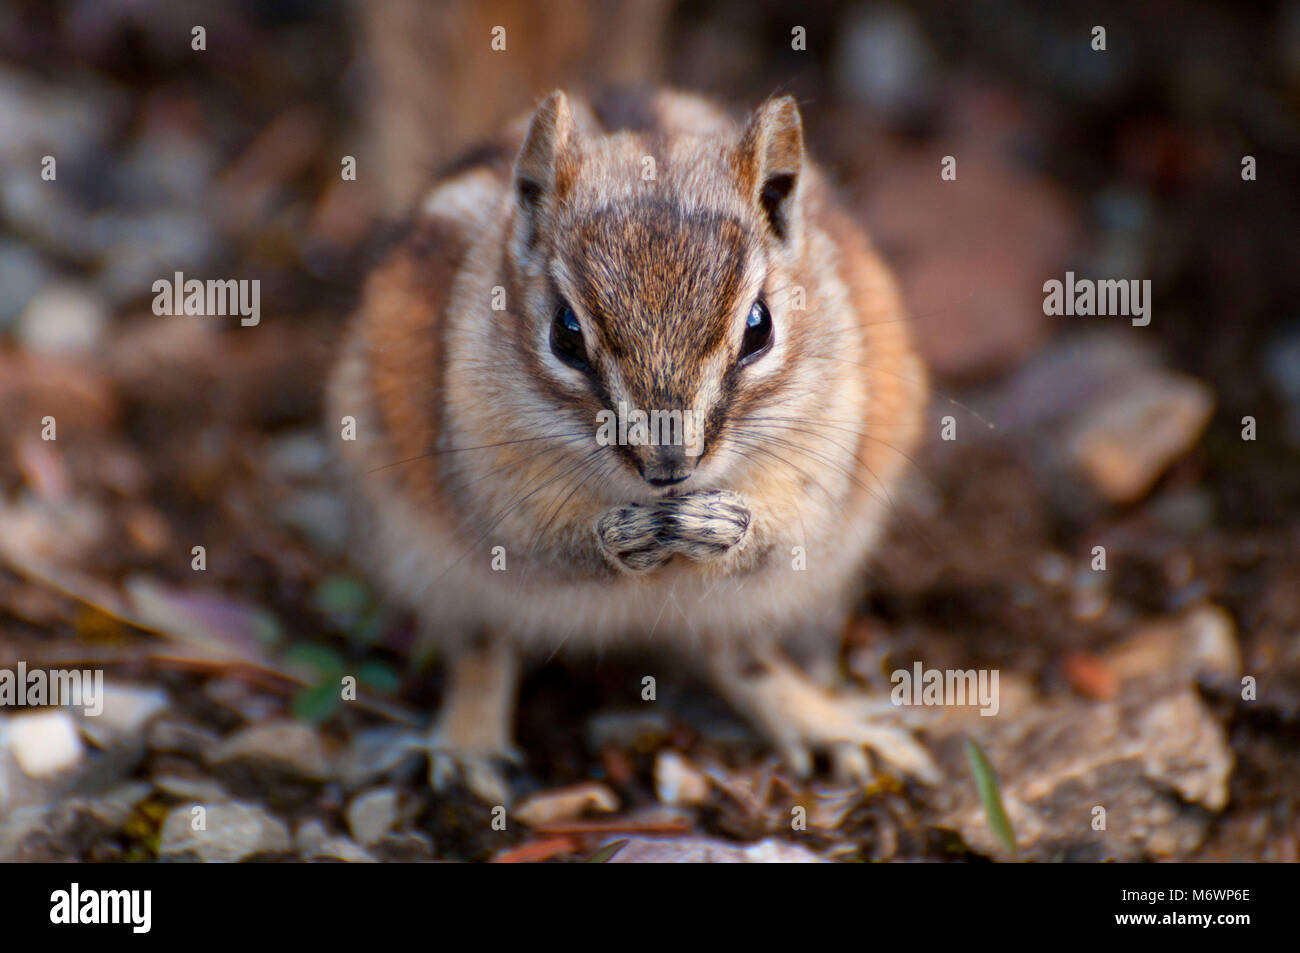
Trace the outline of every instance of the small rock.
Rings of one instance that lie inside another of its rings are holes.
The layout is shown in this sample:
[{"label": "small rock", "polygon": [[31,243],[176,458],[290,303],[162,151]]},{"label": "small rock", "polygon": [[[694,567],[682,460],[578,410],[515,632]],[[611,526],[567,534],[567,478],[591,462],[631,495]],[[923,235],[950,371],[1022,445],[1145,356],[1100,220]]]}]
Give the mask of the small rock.
[{"label": "small rock", "polygon": [[156,776],[152,779],[156,788],[177,799],[206,804],[214,804],[229,800],[229,795],[217,782],[211,779],[170,774]]},{"label": "small rock", "polygon": [[1020,444],[1027,453],[1042,452],[1050,446],[1054,457],[1056,436],[1072,427],[1082,409],[1094,406],[1107,396],[1126,387],[1128,382],[1146,376],[1151,368],[1158,367],[1159,355],[1152,345],[1111,328],[1065,336],[1018,369],[998,387],[990,400],[982,402],[981,410],[994,420],[1000,433],[1021,437]]},{"label": "small rock", "polygon": [[657,755],[654,767],[654,781],[657,796],[663,804],[674,806],[703,804],[710,797],[710,786],[706,776],[675,751],[663,750]]},{"label": "small rock", "polygon": [[346,813],[347,823],[353,837],[359,844],[369,847],[380,839],[397,825],[399,818],[399,796],[397,790],[390,788],[382,788],[369,791],[354,798],[348,806]]},{"label": "small rock", "polygon": [[822,863],[822,859],[803,847],[774,839],[770,839],[744,846],[725,841],[694,837],[672,838],[633,837],[611,858],[610,863]]},{"label": "small rock", "polygon": [[147,743],[150,750],[157,753],[181,754],[191,757],[203,757],[205,753],[220,743],[220,735],[206,728],[172,718],[161,718],[153,721],[150,726],[147,738]]},{"label": "small rock", "polygon": [[89,847],[89,841],[112,832],[121,830],[126,824],[136,805],[148,797],[152,789],[150,783],[137,781],[120,784],[102,794],[67,798],[50,810],[45,823],[53,831],[78,829],[87,842],[85,846]]},{"label": "small rock", "polygon": [[98,746],[105,747],[123,740],[134,739],[144,735],[147,724],[154,716],[168,707],[169,699],[165,692],[157,688],[141,688],[122,684],[104,683],[102,697],[102,712],[98,715],[87,715],[82,724],[82,729]]},{"label": "small rock", "polygon": [[0,808],[5,808],[0,825],[0,864],[39,861],[74,861],[79,859],[69,851],[58,852],[59,856],[48,856],[44,846],[46,842],[44,821],[48,810],[45,806],[25,806],[15,809],[7,808],[4,799],[0,797]]},{"label": "small rock", "polygon": [[338,759],[338,772],[341,783],[349,789],[356,789],[405,765],[418,769],[424,757],[425,738],[420,732],[398,726],[385,726],[359,732]]},{"label": "small rock", "polygon": [[1205,385],[1183,375],[1152,369],[1145,376],[1100,400],[1079,424],[1070,445],[1075,463],[1103,496],[1115,503],[1129,503],[1141,498],[1174,461],[1188,452],[1209,422],[1215,403],[1213,392]]},{"label": "small rock", "polygon": [[290,720],[279,720],[249,726],[226,738],[209,752],[208,763],[214,765],[240,764],[261,767],[269,767],[289,776],[310,780],[325,780],[329,775],[328,761],[320,737],[314,729],[303,723]]},{"label": "small rock", "polygon": [[107,310],[99,299],[78,286],[66,283],[49,286],[31,300],[18,319],[16,335],[20,343],[29,351],[47,355],[88,355],[94,353],[101,343],[108,320]]},{"label": "small rock", "polygon": [[48,152],[59,156],[62,164],[64,156],[79,156],[95,143],[104,139],[121,113],[123,94],[105,83],[75,82],[40,82],[29,72],[6,66],[0,68],[0,156],[8,167],[24,158]]},{"label": "small rock", "polygon": [[433,841],[421,831],[405,831],[387,834],[369,847],[372,853],[382,861],[404,863],[432,861],[434,853]]},{"label": "small rock", "polygon": [[0,327],[3,327],[31,301],[48,279],[48,269],[40,257],[28,247],[14,242],[0,242]]},{"label": "small rock", "polygon": [[378,863],[377,859],[350,839],[342,836],[328,838],[322,842],[313,853],[302,856],[309,861],[319,862]]},{"label": "small rock", "polygon": [[9,812],[0,824],[0,862],[69,862],[122,859],[113,839],[125,826],[136,804],[148,796],[151,786],[142,781],[115,786],[100,795],[71,797],[55,803],[53,807],[36,806],[22,807]]},{"label": "small rock", "polygon": [[167,816],[162,827],[159,852],[160,859],[172,861],[196,860],[204,862],[235,862],[261,855],[282,855],[291,853],[291,842],[288,828],[284,823],[259,806],[238,802],[205,806],[203,829],[194,830],[193,804],[176,807]]},{"label": "small rock", "polygon": [[[1005,709],[977,726],[950,716],[930,731],[932,749],[939,752],[954,783],[942,793],[955,801],[938,820],[938,826],[956,830],[971,848],[990,857],[1007,856],[991,831],[967,764],[963,767],[965,737],[975,734],[999,775],[1000,795],[1023,859],[1099,861],[1108,858],[1124,861],[1184,858],[1205,839],[1211,814],[1225,807],[1234,758],[1224,730],[1190,685],[1166,691],[1127,686],[1114,701],[1039,698],[1009,718]],[[1102,831],[1092,828],[1093,807],[1104,807],[1111,821]]]},{"label": "small rock", "polygon": [[1037,577],[1045,585],[1056,587],[1064,584],[1069,577],[1070,569],[1070,563],[1068,557],[1058,552],[1051,552],[1045,554],[1039,559],[1035,568]]},{"label": "small rock", "polygon": [[33,778],[48,778],[75,767],[84,758],[84,747],[78,734],[75,720],[69,712],[62,710],[47,710],[20,715],[7,720],[0,728],[0,747],[8,748],[24,773]]},{"label": "small rock", "polygon": [[152,302],[152,282],[179,270],[188,276],[201,269],[212,258],[216,243],[215,231],[207,218],[196,210],[155,208],[138,213],[113,213],[100,218],[98,231],[104,245],[101,257],[103,264],[97,286],[110,301],[119,304],[138,301],[143,297]]},{"label": "small rock", "polygon": [[604,783],[588,782],[550,791],[540,792],[527,798],[516,807],[513,813],[516,818],[529,826],[536,827],[577,818],[589,810],[609,813],[617,810],[619,805],[616,795]]},{"label": "small rock", "polygon": [[268,450],[266,458],[267,475],[280,483],[301,480],[317,483],[328,470],[329,457],[328,450],[321,438],[315,431],[300,431],[276,440]]},{"label": "small rock", "polygon": [[377,859],[350,839],[344,836],[330,834],[320,820],[309,820],[300,825],[294,840],[295,849],[304,860],[320,862],[376,863]]},{"label": "small rock", "polygon": [[[254,690],[243,680],[231,677],[220,677],[207,680],[202,690],[207,698],[233,713],[250,722],[257,723],[274,717],[281,707],[278,701]],[[163,631],[175,632],[176,628],[168,628]]]},{"label": "small rock", "polygon": [[1197,607],[1177,617],[1157,620],[1144,625],[1127,641],[1111,649],[1105,656],[1105,664],[1121,681],[1158,680],[1161,684],[1174,685],[1192,683],[1200,676],[1228,681],[1238,679],[1242,666],[1233,618],[1220,607],[1207,604]]},{"label": "small rock", "polygon": [[328,839],[330,835],[324,823],[317,819],[309,819],[299,824],[294,834],[294,849],[301,855],[306,855],[313,852]]}]

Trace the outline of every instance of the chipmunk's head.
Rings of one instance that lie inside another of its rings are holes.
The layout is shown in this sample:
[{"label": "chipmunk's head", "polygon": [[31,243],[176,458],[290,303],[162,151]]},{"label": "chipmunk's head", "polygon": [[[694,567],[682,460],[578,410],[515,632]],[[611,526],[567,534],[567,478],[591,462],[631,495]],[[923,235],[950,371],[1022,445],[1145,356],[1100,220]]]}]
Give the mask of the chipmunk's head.
[{"label": "chipmunk's head", "polygon": [[510,258],[524,291],[524,349],[542,395],[557,411],[557,431],[605,425],[604,440],[621,465],[609,469],[653,487],[672,486],[709,471],[711,480],[719,478],[737,455],[727,453],[729,422],[779,402],[793,375],[802,294],[794,277],[801,250],[799,187],[804,155],[799,111],[792,97],[771,100],[755,112],[738,135],[730,138],[624,132],[608,135],[588,133],[564,94],[556,91],[538,107],[515,166]]}]

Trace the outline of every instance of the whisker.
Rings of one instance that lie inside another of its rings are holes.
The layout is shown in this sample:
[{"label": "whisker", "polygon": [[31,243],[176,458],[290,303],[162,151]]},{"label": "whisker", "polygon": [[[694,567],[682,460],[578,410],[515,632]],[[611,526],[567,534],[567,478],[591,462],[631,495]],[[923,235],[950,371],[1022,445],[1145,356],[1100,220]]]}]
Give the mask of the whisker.
[{"label": "whisker", "polygon": [[[520,496],[505,506],[491,521],[485,530],[470,543],[460,557],[435,577],[431,584],[439,581],[448,573],[458,566],[486,539],[507,516],[537,493],[575,470],[603,448],[598,447],[582,457],[574,464],[539,485],[534,485]],[[567,461],[560,461],[562,466]]]},{"label": "whisker", "polygon": [[[905,382],[920,386],[921,382],[888,368],[829,355],[806,355],[809,360],[826,360],[835,361],[875,372],[887,373]],[[965,411],[985,425],[989,430],[996,429],[995,425],[973,409],[952,397],[930,386],[933,393],[948,403]]]},{"label": "whisker", "polygon": [[[748,434],[755,439],[771,442],[807,456],[824,464],[844,476],[866,492],[877,502],[887,507],[894,517],[902,521],[936,553],[938,550],[919,523],[899,508],[890,494],[886,485],[871,468],[861,465],[879,486],[881,495],[877,494],[874,488],[864,482],[844,464],[793,440],[766,434],[756,434],[752,433]],[[789,463],[780,455],[765,451],[783,462]]]},{"label": "whisker", "polygon": [[[913,457],[882,438],[866,431],[843,426],[838,426],[816,418],[806,418],[794,417],[788,418],[766,417],[740,417],[735,420],[749,422],[750,425],[788,428],[783,425],[788,422],[794,422],[806,427],[836,429],[877,443],[896,453],[912,466],[918,476],[925,480],[928,485],[933,486],[934,482],[926,471]],[[834,445],[847,452],[854,452],[838,443]]]},{"label": "whisker", "polygon": [[555,435],[550,434],[534,437],[517,439],[470,447],[458,447],[438,449],[383,465],[366,471],[368,475],[418,460],[425,459],[438,455],[495,448],[515,444],[533,442],[543,440],[585,436],[587,431]]},{"label": "whisker", "polygon": [[568,501],[595,475],[608,473],[609,461],[603,457],[595,456],[586,461],[573,487],[552,507],[547,511],[551,514],[532,536],[525,550],[526,559],[524,569],[520,576],[519,587],[523,588],[532,565],[532,558],[550,530],[563,513]]}]

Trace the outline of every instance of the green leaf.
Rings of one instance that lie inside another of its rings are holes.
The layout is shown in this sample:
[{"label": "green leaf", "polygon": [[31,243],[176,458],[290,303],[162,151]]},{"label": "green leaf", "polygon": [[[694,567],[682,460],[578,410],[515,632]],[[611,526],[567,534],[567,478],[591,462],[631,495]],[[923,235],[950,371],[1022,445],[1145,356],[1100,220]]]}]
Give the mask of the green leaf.
[{"label": "green leaf", "polygon": [[337,652],[330,648],[310,643],[299,643],[290,647],[283,653],[282,660],[285,665],[293,669],[305,670],[312,673],[314,679],[324,679],[341,674],[344,668],[344,660]]},{"label": "green leaf", "polygon": [[341,687],[336,681],[328,680],[302,690],[294,697],[291,706],[292,713],[300,720],[312,723],[319,723],[329,718],[341,704]]},{"label": "green leaf", "polygon": [[991,830],[1002,845],[1015,858],[1019,858],[1014,832],[1005,811],[1000,794],[997,775],[989,759],[981,747],[972,738],[966,737],[967,751],[976,782],[979,795]]},{"label": "green leaf", "polygon": [[360,580],[349,576],[332,576],[321,580],[317,585],[312,595],[312,605],[318,612],[331,617],[355,617],[365,610],[370,601],[369,591]]},{"label": "green leaf", "polygon": [[271,647],[277,646],[283,642],[285,635],[284,629],[278,617],[267,609],[255,609],[251,622],[255,638],[262,644]]},{"label": "green leaf", "polygon": [[586,863],[604,863],[608,862],[629,843],[629,839],[622,839],[610,843],[603,846],[585,860]]},{"label": "green leaf", "polygon": [[376,662],[369,662],[362,665],[357,672],[357,678],[360,683],[381,693],[390,694],[394,693],[399,685],[398,675],[386,665]]}]

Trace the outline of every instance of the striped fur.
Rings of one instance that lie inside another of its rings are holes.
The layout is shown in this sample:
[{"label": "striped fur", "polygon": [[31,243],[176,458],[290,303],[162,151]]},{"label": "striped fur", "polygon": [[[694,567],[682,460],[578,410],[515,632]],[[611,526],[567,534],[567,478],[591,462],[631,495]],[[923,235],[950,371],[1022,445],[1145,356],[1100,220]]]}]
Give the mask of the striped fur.
[{"label": "striped fur", "polygon": [[[358,439],[340,443],[345,482],[356,504],[357,554],[394,598],[416,611],[428,636],[453,649],[484,633],[522,647],[595,646],[626,640],[704,647],[835,632],[884,519],[905,458],[916,442],[925,392],[923,369],[913,355],[894,283],[860,231],[835,206],[818,170],[804,157],[798,111],[788,98],[768,103],[740,126],[704,100],[676,93],[645,91],[587,102],[555,94],[428,192],[406,239],[371,276],[330,386],[330,426],[355,416]],[[596,414],[621,402],[644,409],[703,408],[706,421],[705,449],[688,481],[666,490],[653,488],[638,475],[639,451],[596,444]],[[586,376],[556,359],[547,342],[560,297],[578,314],[594,373]],[[771,351],[745,368],[735,362],[746,315],[757,297],[767,300],[776,330]],[[793,568],[795,546],[806,552],[806,572]],[[506,570],[494,571],[494,547],[503,547]]]}]

